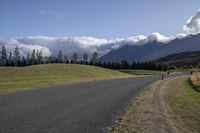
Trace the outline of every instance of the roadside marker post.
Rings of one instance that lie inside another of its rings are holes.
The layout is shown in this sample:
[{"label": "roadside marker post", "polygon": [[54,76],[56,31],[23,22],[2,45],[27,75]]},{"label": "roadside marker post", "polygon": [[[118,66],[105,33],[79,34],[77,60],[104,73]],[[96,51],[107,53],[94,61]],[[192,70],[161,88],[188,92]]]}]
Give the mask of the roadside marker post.
[{"label": "roadside marker post", "polygon": [[164,74],[162,74],[162,81],[164,78]]}]

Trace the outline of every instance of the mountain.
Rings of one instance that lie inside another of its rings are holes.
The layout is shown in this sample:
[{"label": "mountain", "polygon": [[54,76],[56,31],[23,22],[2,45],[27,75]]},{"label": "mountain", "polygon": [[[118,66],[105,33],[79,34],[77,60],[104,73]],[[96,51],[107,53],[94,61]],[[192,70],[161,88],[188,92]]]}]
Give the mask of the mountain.
[{"label": "mountain", "polygon": [[112,61],[116,61],[120,62],[122,60],[126,60],[130,62],[135,61],[149,61],[156,60],[156,59],[164,57],[171,54],[190,51],[195,51],[200,50],[200,34],[195,34],[197,35],[190,35],[183,38],[176,38],[168,42],[160,42],[155,40],[149,41],[143,45],[129,45],[128,43],[124,46],[115,50],[113,50],[108,53],[100,58],[99,57],[99,61],[105,62]]},{"label": "mountain", "polygon": [[191,51],[187,52],[183,52],[169,55],[165,57],[157,59],[151,62],[158,63],[163,63],[167,64],[171,67],[175,66],[178,67],[190,67],[191,65],[194,66],[199,65],[200,61],[200,51]]}]

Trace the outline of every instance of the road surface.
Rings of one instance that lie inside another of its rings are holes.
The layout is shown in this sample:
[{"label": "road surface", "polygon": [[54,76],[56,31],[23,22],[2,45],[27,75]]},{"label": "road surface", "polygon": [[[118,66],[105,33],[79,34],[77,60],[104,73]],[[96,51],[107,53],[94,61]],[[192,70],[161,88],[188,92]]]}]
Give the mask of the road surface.
[{"label": "road surface", "polygon": [[84,83],[69,85],[52,86],[47,88],[39,89],[27,90],[9,93],[0,94],[0,133],[67,133],[97,133],[106,132],[108,127],[113,125],[115,121],[123,111],[132,98],[137,94],[137,92],[146,86],[150,83],[162,77],[158,76],[149,76],[151,77],[129,78],[119,79],[100,81],[96,81]]}]

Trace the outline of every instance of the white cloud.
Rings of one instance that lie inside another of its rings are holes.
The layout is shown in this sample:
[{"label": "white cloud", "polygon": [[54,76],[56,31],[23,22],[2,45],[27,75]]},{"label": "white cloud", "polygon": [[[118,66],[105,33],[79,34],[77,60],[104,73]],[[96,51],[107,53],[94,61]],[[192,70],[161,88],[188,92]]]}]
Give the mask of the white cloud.
[{"label": "white cloud", "polygon": [[126,41],[134,44],[144,44],[146,42],[147,38],[146,36],[142,35],[139,35],[135,36],[129,37],[125,39]]},{"label": "white cloud", "polygon": [[50,37],[42,36],[30,36],[26,37],[17,37],[2,41],[2,43],[0,43],[0,46],[3,45],[6,47],[8,52],[13,51],[16,46],[18,46],[22,55],[26,57],[27,53],[31,53],[32,51],[32,49],[41,50],[43,51],[44,56],[49,56],[51,55],[56,56],[59,50],[62,50],[63,54],[65,54],[70,58],[74,52],[77,52],[80,56],[81,57],[84,52],[86,52],[91,56],[93,52],[98,51],[100,55],[100,56],[106,53],[107,53],[109,48],[102,48],[102,46],[108,45],[113,41],[109,41],[105,39],[99,39],[91,37],[82,37],[62,38]]},{"label": "white cloud", "polygon": [[126,39],[117,39],[113,40],[99,39],[92,37],[83,37],[61,38],[42,36],[29,36],[25,37],[17,37],[2,41],[1,45],[5,45],[5,48],[6,46],[8,52],[13,51],[16,46],[19,46],[21,54],[26,57],[27,53],[32,53],[32,49],[42,50],[44,54],[44,56],[49,56],[51,55],[56,56],[59,50],[62,50],[63,54],[65,54],[70,58],[74,52],[77,52],[80,56],[81,57],[84,52],[86,52],[91,56],[93,52],[97,51],[99,54],[101,56],[105,54],[111,50],[121,47],[128,44],[131,45],[139,45],[141,41],[143,41],[148,37],[142,36],[138,36],[130,37]]},{"label": "white cloud", "polygon": [[176,39],[175,38],[181,39],[186,37],[187,35],[184,33],[180,33],[176,35],[172,38]]},{"label": "white cloud", "polygon": [[13,49],[15,49],[17,45],[19,48],[21,56],[25,56],[26,57],[28,53],[31,53],[33,49],[41,51],[40,50],[43,52],[43,56],[50,56],[52,54],[50,50],[49,49],[49,48],[39,45],[35,44],[28,44],[30,45],[17,41],[19,40],[13,39],[9,39],[4,41],[0,44],[0,45],[4,45],[6,47],[7,51],[7,52],[11,52],[15,50]]},{"label": "white cloud", "polygon": [[183,27],[184,32],[187,34],[196,34],[200,33],[200,9],[196,14],[196,15],[189,18],[186,23]]},{"label": "white cloud", "polygon": [[109,42],[105,39],[99,39],[91,37],[75,37],[67,39],[71,42],[81,44],[83,44],[84,47],[91,46],[98,46],[107,44]]},{"label": "white cloud", "polygon": [[153,33],[152,34],[148,36],[148,41],[155,41],[163,43],[167,43],[171,41],[172,39],[172,37],[168,37],[160,34],[161,33],[155,32]]},{"label": "white cloud", "polygon": [[5,48],[6,46],[8,52],[13,51],[16,46],[19,46],[21,54],[26,57],[27,53],[32,53],[32,49],[41,50],[42,50],[44,56],[51,56],[49,55],[57,56],[58,51],[60,50],[62,51],[64,55],[66,55],[70,58],[75,51],[79,54],[79,57],[82,57],[83,53],[86,52],[91,56],[93,52],[97,51],[99,53],[99,57],[105,54],[114,49],[116,49],[125,45],[143,45],[148,42],[151,41],[165,42],[170,40],[169,37],[166,37],[158,33],[154,33],[148,36],[149,37],[142,35],[134,36],[123,39],[108,40],[104,39],[100,39],[92,37],[77,37],[65,38],[67,37],[61,38],[42,36],[37,36],[17,37],[6,40],[3,41],[0,45],[5,45]]}]

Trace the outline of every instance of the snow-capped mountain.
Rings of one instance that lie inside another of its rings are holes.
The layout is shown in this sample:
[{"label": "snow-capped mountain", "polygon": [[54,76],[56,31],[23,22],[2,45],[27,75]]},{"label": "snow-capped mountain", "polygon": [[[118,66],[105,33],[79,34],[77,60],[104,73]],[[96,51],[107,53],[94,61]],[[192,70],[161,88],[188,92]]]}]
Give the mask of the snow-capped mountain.
[{"label": "snow-capped mountain", "polygon": [[122,47],[115,50],[113,50],[100,58],[99,60],[102,61],[117,61],[126,60],[130,62],[135,61],[149,61],[157,59],[171,54],[176,53],[188,51],[193,51],[200,50],[200,34],[193,35],[189,35],[185,37],[181,37],[177,38],[178,37],[172,38],[174,37],[169,38],[156,34],[152,34],[152,36],[147,37],[150,39],[143,45],[125,45]]}]

